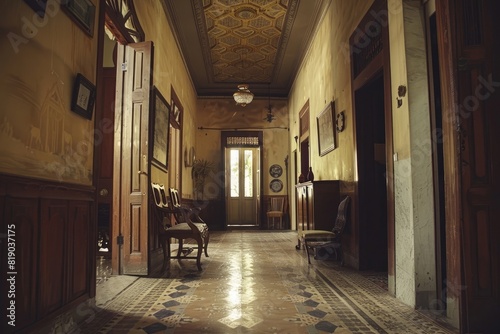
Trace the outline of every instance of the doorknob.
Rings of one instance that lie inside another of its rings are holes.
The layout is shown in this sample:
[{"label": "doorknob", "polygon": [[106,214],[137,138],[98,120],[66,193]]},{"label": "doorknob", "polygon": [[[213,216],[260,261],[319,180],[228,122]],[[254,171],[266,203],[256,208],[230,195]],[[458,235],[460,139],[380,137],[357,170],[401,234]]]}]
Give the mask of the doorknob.
[{"label": "doorknob", "polygon": [[108,191],[106,188],[104,188],[99,191],[100,196],[104,196],[103,197],[108,195],[109,192]]},{"label": "doorknob", "polygon": [[147,172],[145,172],[140,170],[139,169],[138,174],[141,174],[148,175]]}]

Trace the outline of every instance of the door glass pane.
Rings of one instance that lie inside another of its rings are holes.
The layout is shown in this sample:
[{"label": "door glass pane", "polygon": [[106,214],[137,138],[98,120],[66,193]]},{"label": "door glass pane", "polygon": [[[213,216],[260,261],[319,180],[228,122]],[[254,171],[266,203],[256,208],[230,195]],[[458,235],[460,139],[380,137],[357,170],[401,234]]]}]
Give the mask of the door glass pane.
[{"label": "door glass pane", "polygon": [[244,193],[245,197],[253,197],[253,159],[252,151],[250,150],[245,150],[244,153],[244,187],[245,185]]},{"label": "door glass pane", "polygon": [[239,151],[231,148],[230,153],[230,196],[233,197],[239,197],[239,191],[240,193],[239,186]]}]

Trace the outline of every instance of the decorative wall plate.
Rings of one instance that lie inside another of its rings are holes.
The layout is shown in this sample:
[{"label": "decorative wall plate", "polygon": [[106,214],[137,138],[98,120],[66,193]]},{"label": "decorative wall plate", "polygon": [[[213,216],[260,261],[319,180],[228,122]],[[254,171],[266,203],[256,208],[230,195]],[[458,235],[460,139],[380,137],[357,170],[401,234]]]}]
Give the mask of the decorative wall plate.
[{"label": "decorative wall plate", "polygon": [[281,176],[283,171],[281,166],[277,164],[273,164],[270,168],[269,171],[270,175],[275,178],[277,178]]},{"label": "decorative wall plate", "polygon": [[277,179],[273,179],[270,183],[270,189],[274,192],[280,192],[283,188],[283,184],[281,180]]}]

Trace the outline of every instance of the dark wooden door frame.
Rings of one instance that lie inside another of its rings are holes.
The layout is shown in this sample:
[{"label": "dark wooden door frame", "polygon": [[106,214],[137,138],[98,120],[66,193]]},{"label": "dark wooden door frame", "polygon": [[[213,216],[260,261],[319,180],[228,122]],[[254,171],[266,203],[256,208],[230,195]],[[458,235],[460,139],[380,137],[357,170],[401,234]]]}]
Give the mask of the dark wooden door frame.
[{"label": "dark wooden door frame", "polygon": [[[395,213],[394,192],[393,175],[394,171],[393,154],[393,123],[392,118],[390,60],[389,40],[388,31],[388,22],[375,21],[373,13],[387,12],[387,0],[376,0],[360,23],[350,39],[351,56],[352,96],[353,114],[356,109],[355,96],[355,92],[373,79],[382,71],[384,82],[384,98],[385,132],[386,144],[385,142],[386,164],[387,214],[387,225],[388,277],[395,277]],[[358,38],[365,27],[372,26],[366,23],[374,21],[378,22],[378,26],[381,34],[380,38],[371,37],[371,42],[361,47]],[[358,185],[356,185],[355,203],[359,203],[358,193],[359,195]],[[354,219],[358,221],[359,215],[359,206],[354,212]],[[395,279],[393,286],[389,286],[389,292],[395,295]],[[357,134],[354,130],[354,148],[357,144]],[[359,250],[359,236],[355,236],[355,242]],[[356,129],[355,118],[353,116],[353,128]],[[376,50],[370,53],[369,49]]]},{"label": "dark wooden door frame", "polygon": [[[225,172],[226,168],[225,149],[232,146],[227,144],[228,137],[258,137],[258,147],[260,152],[259,159],[259,168],[262,172],[263,156],[263,131],[247,131],[243,130],[241,131],[221,131],[221,167],[222,165]],[[260,192],[260,198],[257,199],[257,206],[258,204],[257,214],[259,222],[258,221],[258,226],[262,226],[262,218],[264,214],[262,211],[264,207],[262,202],[263,198],[263,192],[262,194],[263,184],[263,178],[261,174],[259,182]],[[226,188],[225,173],[223,173],[221,182],[223,197],[223,212],[227,212],[226,195]],[[224,214],[224,229],[227,229],[227,220]],[[250,145],[250,147],[256,148],[256,146]],[[240,146],[244,148],[244,145]]]}]

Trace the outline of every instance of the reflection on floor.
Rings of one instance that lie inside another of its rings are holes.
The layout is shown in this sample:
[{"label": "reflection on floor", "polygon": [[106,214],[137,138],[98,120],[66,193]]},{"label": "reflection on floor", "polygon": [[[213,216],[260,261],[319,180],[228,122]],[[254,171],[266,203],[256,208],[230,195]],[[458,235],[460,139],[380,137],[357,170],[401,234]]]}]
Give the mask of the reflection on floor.
[{"label": "reflection on floor", "polygon": [[[384,279],[374,278],[375,274],[364,275],[345,267],[341,267],[334,261],[313,261],[312,265],[308,265],[304,250],[295,251],[296,233],[292,232],[229,231],[212,233],[209,248],[209,258],[202,257],[203,271],[198,273],[195,260],[172,261],[170,270],[145,278],[126,276],[113,276],[97,286],[97,307],[80,329],[82,333],[311,333],[456,333],[443,323],[434,320],[399,302],[384,289]],[[108,291],[106,284],[116,288],[119,284],[124,291]],[[101,298],[107,292],[109,298]]]}]

